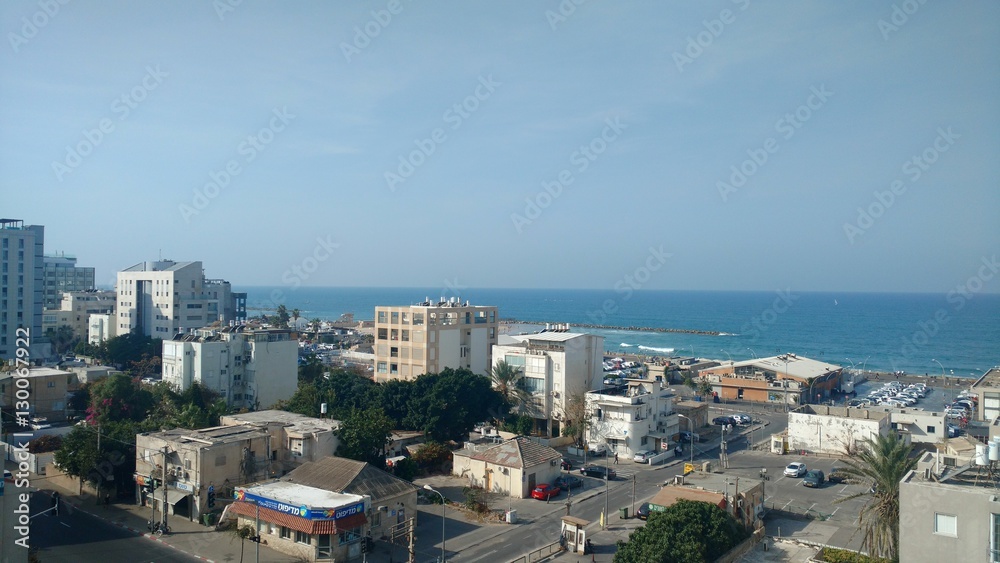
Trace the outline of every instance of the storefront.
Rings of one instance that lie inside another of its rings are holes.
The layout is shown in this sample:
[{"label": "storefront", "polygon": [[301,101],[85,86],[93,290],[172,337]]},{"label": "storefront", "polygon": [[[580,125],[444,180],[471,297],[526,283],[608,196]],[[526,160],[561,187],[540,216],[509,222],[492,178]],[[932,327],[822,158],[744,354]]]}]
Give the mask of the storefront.
[{"label": "storefront", "polygon": [[248,526],[257,530],[262,542],[274,549],[308,561],[326,561],[359,558],[362,554],[362,543],[369,540],[369,524],[365,514],[369,511],[371,502],[368,496],[336,493],[328,490],[282,481],[237,488],[234,493],[235,501],[228,509],[237,515],[239,527]]}]

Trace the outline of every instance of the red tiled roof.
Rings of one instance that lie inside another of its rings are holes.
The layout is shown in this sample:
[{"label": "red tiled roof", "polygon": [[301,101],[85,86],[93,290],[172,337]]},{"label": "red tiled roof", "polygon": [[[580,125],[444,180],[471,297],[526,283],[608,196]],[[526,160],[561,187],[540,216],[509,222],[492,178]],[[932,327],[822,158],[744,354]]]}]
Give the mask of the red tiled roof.
[{"label": "red tiled roof", "polygon": [[[337,520],[311,520],[262,507],[259,512],[261,520],[313,535],[334,534],[361,526],[367,522],[366,516],[362,513],[356,514]],[[230,510],[242,516],[257,517],[257,507],[250,502],[236,502],[231,505]]]}]

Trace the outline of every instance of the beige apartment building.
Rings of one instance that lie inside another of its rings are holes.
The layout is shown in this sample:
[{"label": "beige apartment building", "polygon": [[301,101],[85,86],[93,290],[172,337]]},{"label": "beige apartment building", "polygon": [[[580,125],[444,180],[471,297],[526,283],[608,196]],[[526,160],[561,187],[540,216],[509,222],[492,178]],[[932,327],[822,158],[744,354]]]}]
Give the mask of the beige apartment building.
[{"label": "beige apartment building", "polygon": [[380,382],[395,379],[411,380],[425,373],[437,373],[446,368],[466,368],[477,374],[488,374],[491,368],[492,347],[497,344],[498,324],[498,309],[494,306],[474,306],[456,299],[443,300],[437,302],[425,301],[411,306],[378,306],[375,312],[375,379]]}]

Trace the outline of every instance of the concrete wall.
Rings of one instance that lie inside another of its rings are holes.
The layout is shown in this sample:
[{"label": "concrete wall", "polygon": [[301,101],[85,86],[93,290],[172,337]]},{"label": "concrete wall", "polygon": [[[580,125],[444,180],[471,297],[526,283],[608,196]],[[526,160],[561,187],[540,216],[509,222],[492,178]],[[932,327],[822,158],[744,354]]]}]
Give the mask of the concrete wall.
[{"label": "concrete wall", "polygon": [[813,414],[809,406],[789,413],[787,433],[789,450],[796,451],[803,450],[809,452],[837,454],[845,453],[848,447],[852,447],[866,439],[874,439],[880,435],[887,435],[889,428],[889,418],[886,413],[833,407],[816,407],[820,412],[830,414]]},{"label": "concrete wall", "polygon": [[947,435],[947,428],[944,414],[939,412],[917,411],[906,409],[890,409],[890,422],[899,430],[908,432],[912,443],[922,443],[935,444],[945,439]]},{"label": "concrete wall", "polygon": [[[1000,503],[991,501],[997,491],[987,487],[945,485],[915,480],[911,477],[901,482],[899,498],[900,508],[900,561],[989,561],[989,550],[991,546],[991,524],[992,515],[1000,512]],[[957,536],[935,532],[935,514],[943,514],[955,516],[957,520]]]}]

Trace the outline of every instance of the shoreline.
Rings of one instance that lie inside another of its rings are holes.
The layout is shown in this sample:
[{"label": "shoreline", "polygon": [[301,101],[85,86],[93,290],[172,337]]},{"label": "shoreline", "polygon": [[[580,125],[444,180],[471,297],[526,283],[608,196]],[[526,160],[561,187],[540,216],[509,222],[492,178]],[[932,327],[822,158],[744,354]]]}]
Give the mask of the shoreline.
[{"label": "shoreline", "polygon": [[567,324],[572,327],[606,330],[620,330],[636,332],[675,333],[700,335],[709,336],[717,336],[730,335],[730,333],[693,329],[671,328],[646,327],[642,326],[631,326],[609,325],[585,323],[558,323],[546,321],[532,321],[507,318],[509,319],[500,319],[499,324],[504,325],[552,325]]}]

